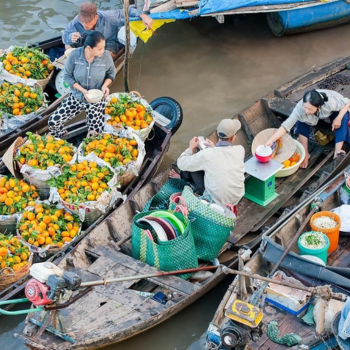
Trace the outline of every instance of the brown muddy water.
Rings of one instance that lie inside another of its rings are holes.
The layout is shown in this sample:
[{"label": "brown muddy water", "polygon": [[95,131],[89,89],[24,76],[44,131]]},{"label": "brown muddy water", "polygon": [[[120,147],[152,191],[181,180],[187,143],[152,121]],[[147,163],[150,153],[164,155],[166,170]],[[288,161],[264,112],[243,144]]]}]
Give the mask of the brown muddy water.
[{"label": "brown muddy water", "polygon": [[[148,101],[161,96],[171,96],[180,102],[184,111],[184,122],[172,141],[165,163],[169,164],[185,149],[191,137],[195,135],[206,135],[212,131],[220,120],[232,116],[271,90],[318,65],[324,64],[339,57],[350,55],[350,25],[321,31],[279,38],[274,37],[269,30],[264,15],[253,15],[248,17],[229,18],[221,25],[211,18],[206,18],[189,21],[180,21],[163,26],[147,44],[140,44],[132,58],[130,76],[131,89],[140,91]],[[52,0],[0,0],[0,48],[5,48],[12,44],[25,44],[47,39],[56,35],[76,13],[77,7],[82,1]],[[125,342],[109,347],[110,350],[162,349],[201,349],[198,339],[205,330],[230,280],[226,281],[181,313],[154,329]],[[20,341],[14,338],[13,334],[21,330],[24,317],[10,317],[0,316],[0,350],[20,350],[24,348]],[[113,86],[113,91],[123,91],[123,82],[120,76]],[[118,1],[97,1],[101,8],[109,8]]]}]

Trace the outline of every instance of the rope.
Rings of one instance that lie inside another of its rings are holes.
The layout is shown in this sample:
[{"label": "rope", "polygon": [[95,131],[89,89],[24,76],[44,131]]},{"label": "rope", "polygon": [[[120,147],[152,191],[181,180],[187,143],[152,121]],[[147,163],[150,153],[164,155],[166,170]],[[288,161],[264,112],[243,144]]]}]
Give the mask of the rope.
[{"label": "rope", "polygon": [[297,345],[302,339],[300,336],[294,333],[288,333],[282,336],[281,336],[278,328],[278,324],[276,321],[272,321],[267,325],[267,329],[266,332],[269,339],[275,343],[282,345],[286,345],[290,347]]}]

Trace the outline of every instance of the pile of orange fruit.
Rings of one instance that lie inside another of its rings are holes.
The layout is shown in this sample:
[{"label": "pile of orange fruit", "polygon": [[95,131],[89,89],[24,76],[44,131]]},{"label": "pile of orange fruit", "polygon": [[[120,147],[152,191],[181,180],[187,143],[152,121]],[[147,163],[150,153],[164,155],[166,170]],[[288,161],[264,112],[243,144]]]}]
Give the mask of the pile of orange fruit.
[{"label": "pile of orange fruit", "polygon": [[293,166],[297,164],[300,159],[300,155],[298,153],[294,152],[294,154],[287,160],[283,162],[284,168],[288,168]]},{"label": "pile of orange fruit", "polygon": [[53,70],[55,68],[52,64],[48,55],[44,54],[40,48],[16,47],[12,51],[0,57],[0,60],[3,64],[6,71],[19,77],[26,79],[31,78],[31,79],[40,80],[47,78]]},{"label": "pile of orange fruit", "polygon": [[52,187],[56,187],[62,200],[72,204],[77,204],[89,201],[94,201],[98,200],[103,192],[110,192],[111,190],[107,183],[113,178],[113,172],[107,167],[102,167],[93,162],[89,162],[85,160],[80,163],[71,165],[67,165],[63,167],[62,174],[59,176],[48,180],[47,183]]},{"label": "pile of orange fruit", "polygon": [[7,236],[3,234],[0,234],[0,270],[5,274],[12,272],[8,268],[12,269],[15,272],[19,270],[23,267],[27,265],[31,254],[28,247],[21,242],[18,238],[12,236]]},{"label": "pile of orange fruit", "polygon": [[0,110],[10,115],[24,115],[29,114],[36,111],[43,105],[44,101],[44,96],[41,87],[30,87],[21,83],[13,84],[5,82],[0,85]]},{"label": "pile of orange fruit", "polygon": [[135,130],[139,130],[147,128],[152,123],[153,119],[150,113],[145,106],[140,103],[133,101],[129,95],[119,96],[119,99],[115,97],[112,97],[107,105],[105,110],[105,114],[112,116],[106,123],[114,127],[115,126],[122,125],[125,127],[130,127]]},{"label": "pile of orange fruit", "polygon": [[85,157],[87,155],[92,152],[93,152],[100,158],[113,167],[116,167],[121,165],[125,165],[132,161],[136,160],[138,155],[138,147],[136,139],[123,138],[110,134],[103,134],[100,135],[84,139],[81,148]]},{"label": "pile of orange fruit", "polygon": [[22,212],[27,206],[35,204],[35,200],[39,197],[39,195],[34,185],[28,185],[25,181],[17,179],[11,176],[7,177],[0,177],[0,215],[9,215]]},{"label": "pile of orange fruit", "polygon": [[26,164],[34,168],[45,170],[50,166],[61,165],[65,164],[73,159],[74,153],[74,149],[73,145],[64,140],[57,140],[52,136],[42,136],[31,133],[27,133],[29,141],[19,148],[19,154],[14,158],[22,164]]},{"label": "pile of orange fruit", "polygon": [[22,217],[17,224],[18,231],[22,239],[23,239],[30,244],[36,247],[44,247],[48,245],[54,245],[59,247],[63,246],[65,242],[71,242],[79,233],[81,224],[78,216],[74,215],[63,209],[57,209],[54,205],[42,204],[37,203],[32,210],[27,210],[22,213]]}]

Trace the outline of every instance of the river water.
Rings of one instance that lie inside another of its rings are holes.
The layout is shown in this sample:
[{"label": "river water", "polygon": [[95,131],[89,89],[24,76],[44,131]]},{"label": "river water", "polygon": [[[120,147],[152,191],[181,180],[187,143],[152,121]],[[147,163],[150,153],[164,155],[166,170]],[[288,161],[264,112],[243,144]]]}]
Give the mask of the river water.
[{"label": "river water", "polygon": [[[139,45],[132,59],[130,74],[131,89],[140,91],[148,101],[161,96],[170,96],[178,100],[183,108],[185,117],[182,126],[173,139],[165,163],[172,162],[187,145],[190,138],[195,135],[206,135],[213,130],[221,119],[232,116],[271,90],[318,65],[324,64],[339,57],[350,55],[350,25],[321,31],[279,38],[273,37],[263,15],[252,15],[247,17],[227,18],[225,23],[220,25],[212,18],[205,18],[188,21],[180,21],[163,26],[148,43]],[[28,44],[47,39],[59,34],[69,20],[74,17],[81,1],[55,0],[0,0],[0,48],[5,48],[12,44]],[[184,311],[158,327],[123,343],[109,348],[115,350],[186,349],[194,344],[190,349],[200,349],[197,340],[205,330],[230,280],[226,281]],[[21,330],[23,323],[23,317],[1,317],[0,318],[0,350],[19,350],[24,348],[20,341],[14,338],[13,334]],[[96,1],[101,8],[110,9],[117,1]],[[113,86],[112,91],[123,91],[123,80],[119,77]]]}]

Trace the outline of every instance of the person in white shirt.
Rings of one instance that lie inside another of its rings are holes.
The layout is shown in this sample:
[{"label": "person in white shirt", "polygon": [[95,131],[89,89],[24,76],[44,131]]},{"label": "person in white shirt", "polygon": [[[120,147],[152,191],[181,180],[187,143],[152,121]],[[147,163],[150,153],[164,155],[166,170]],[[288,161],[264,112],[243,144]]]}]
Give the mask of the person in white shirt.
[{"label": "person in white shirt", "polygon": [[217,128],[217,132],[219,140],[215,145],[208,140],[211,147],[202,150],[196,153],[194,153],[199,144],[198,137],[194,137],[189,144],[189,148],[184,151],[180,156],[177,161],[178,168],[183,171],[182,176],[201,171],[203,172],[205,192],[210,194],[215,201],[224,205],[229,204],[235,206],[244,195],[245,166],[244,165],[245,151],[242,145],[233,145],[237,132],[241,129],[241,124],[238,120],[232,119],[224,119],[219,124]]}]

